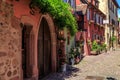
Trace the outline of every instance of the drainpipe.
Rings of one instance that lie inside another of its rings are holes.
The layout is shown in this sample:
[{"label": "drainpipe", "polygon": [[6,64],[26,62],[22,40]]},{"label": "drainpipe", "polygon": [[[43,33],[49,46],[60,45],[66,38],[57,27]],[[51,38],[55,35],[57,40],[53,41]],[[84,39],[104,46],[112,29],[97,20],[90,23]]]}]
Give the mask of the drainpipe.
[{"label": "drainpipe", "polygon": [[75,3],[75,13],[76,11],[76,0],[74,1]]}]

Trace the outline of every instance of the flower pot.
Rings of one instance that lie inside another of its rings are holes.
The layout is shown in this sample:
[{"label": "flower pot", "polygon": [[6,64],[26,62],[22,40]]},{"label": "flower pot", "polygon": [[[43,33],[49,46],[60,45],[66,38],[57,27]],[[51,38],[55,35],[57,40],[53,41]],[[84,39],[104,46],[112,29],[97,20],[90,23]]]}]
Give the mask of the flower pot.
[{"label": "flower pot", "polygon": [[74,65],[75,61],[74,62],[74,58],[70,58],[70,65]]},{"label": "flower pot", "polygon": [[97,55],[97,51],[91,51],[91,55]]},{"label": "flower pot", "polygon": [[61,70],[62,72],[66,72],[66,67],[67,65],[66,64],[62,64],[61,66]]}]

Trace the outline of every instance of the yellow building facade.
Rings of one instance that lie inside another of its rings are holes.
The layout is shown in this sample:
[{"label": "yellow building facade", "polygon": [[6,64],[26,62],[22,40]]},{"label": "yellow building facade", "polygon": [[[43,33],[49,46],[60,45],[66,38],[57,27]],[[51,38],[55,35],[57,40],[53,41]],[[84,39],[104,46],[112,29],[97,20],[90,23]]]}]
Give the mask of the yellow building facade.
[{"label": "yellow building facade", "polygon": [[119,6],[116,0],[99,0],[99,6],[100,4],[99,9],[106,15],[106,19],[104,20],[105,30],[105,42],[107,46],[107,49],[111,49],[112,50],[117,48],[118,40],[118,26],[119,28],[118,21],[118,17],[117,10],[119,7]]}]

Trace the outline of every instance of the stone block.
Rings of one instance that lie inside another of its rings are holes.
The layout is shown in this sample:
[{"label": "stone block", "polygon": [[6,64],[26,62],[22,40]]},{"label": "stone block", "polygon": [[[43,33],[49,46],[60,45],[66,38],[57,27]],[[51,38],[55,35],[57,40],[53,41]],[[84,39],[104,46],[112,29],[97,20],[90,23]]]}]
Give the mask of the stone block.
[{"label": "stone block", "polygon": [[0,57],[4,57],[8,55],[7,54],[6,52],[0,52]]},{"label": "stone block", "polygon": [[1,64],[0,62],[0,67],[4,65],[3,61]]}]

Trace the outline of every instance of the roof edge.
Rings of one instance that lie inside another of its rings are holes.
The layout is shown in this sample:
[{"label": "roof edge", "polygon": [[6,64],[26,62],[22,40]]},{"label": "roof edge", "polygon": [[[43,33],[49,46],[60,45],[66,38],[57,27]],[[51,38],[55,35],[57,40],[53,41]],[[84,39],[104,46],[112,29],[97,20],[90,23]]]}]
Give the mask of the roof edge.
[{"label": "roof edge", "polygon": [[120,7],[117,1],[116,0],[112,0],[113,2],[117,7],[118,8],[120,8]]}]

